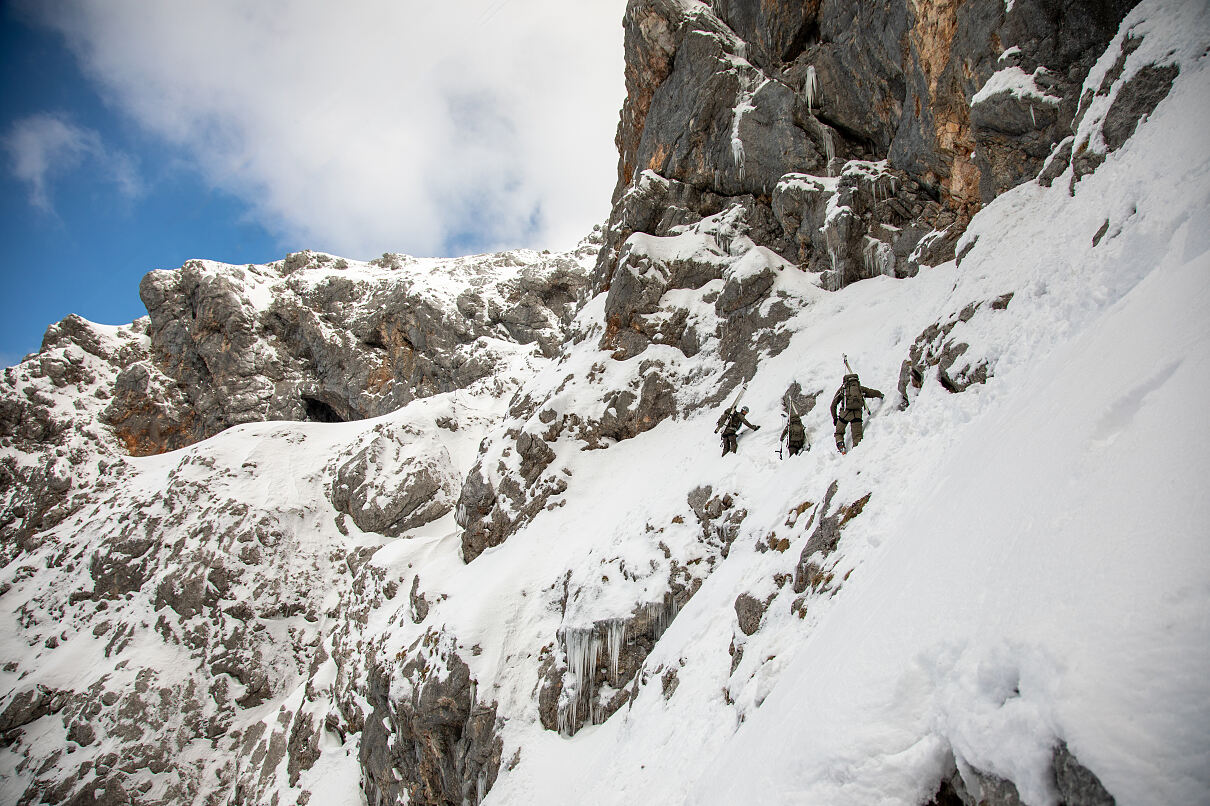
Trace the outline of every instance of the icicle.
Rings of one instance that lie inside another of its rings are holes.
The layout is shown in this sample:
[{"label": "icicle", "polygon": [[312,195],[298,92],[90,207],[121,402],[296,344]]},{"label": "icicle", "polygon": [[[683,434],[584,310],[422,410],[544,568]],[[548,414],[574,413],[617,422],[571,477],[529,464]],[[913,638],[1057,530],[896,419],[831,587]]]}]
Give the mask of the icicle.
[{"label": "icicle", "polygon": [[566,684],[559,703],[558,726],[560,734],[571,735],[575,730],[575,724],[581,697],[587,694],[591,699],[595,667],[600,644],[593,628],[588,628],[564,628],[563,633],[563,641],[568,667],[568,672],[572,677],[572,693],[568,693]]},{"label": "icicle", "polygon": [[808,106],[808,110],[813,116],[813,107],[819,91],[816,69],[813,65],[809,65],[806,72],[805,91]]},{"label": "icicle", "polygon": [[1031,104],[1029,107],[1031,119],[1032,126],[1036,129],[1037,127],[1035,113],[1035,109]]},{"label": "icicle", "polygon": [[731,145],[733,161],[739,171],[739,175],[742,180],[744,174],[745,152],[743,143],[740,133],[740,127],[743,117],[746,113],[755,109],[751,104],[751,93],[746,89],[741,92],[741,97],[734,111],[731,134]]},{"label": "icicle", "polygon": [[831,165],[836,156],[835,151],[835,146],[831,131],[828,127],[816,120],[816,122],[824,150],[825,160],[825,172],[827,177],[831,178]]},{"label": "icicle", "polygon": [[569,714],[569,710],[567,704],[571,697],[565,689],[561,694],[557,710],[557,729],[560,735],[569,736],[573,735],[574,725],[574,715]]},{"label": "icicle", "polygon": [[877,239],[866,236],[862,250],[862,261],[865,274],[871,277],[881,275],[894,276],[894,253],[890,246]]},{"label": "icicle", "polygon": [[646,615],[652,625],[653,640],[659,640],[675,618],[679,611],[675,598],[672,594],[668,592],[661,602],[655,602],[645,605]]},{"label": "icicle", "polygon": [[620,619],[614,619],[606,623],[606,647],[608,652],[610,676],[610,683],[618,685],[620,654],[626,631],[625,622]]},{"label": "icicle", "polygon": [[875,251],[877,242],[867,237],[862,252],[862,260],[865,273],[869,276],[875,276],[874,265],[876,257]]},{"label": "icicle", "polygon": [[679,606],[674,596],[670,593],[665,595],[664,606],[661,615],[662,618],[657,635],[657,639],[665,632],[679,613]]},{"label": "icicle", "polygon": [[486,795],[487,785],[487,772],[486,768],[482,768],[478,775],[476,783],[476,805],[482,802]]}]

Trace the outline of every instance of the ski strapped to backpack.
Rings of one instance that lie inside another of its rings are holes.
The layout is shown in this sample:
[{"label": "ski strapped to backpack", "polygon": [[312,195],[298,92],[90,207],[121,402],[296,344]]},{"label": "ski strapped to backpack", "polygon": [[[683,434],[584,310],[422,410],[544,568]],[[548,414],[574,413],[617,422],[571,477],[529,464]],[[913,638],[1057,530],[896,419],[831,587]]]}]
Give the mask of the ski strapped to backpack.
[{"label": "ski strapped to backpack", "polygon": [[[857,385],[856,397],[861,401],[861,405],[864,409],[867,415],[872,416],[871,411],[860,388],[859,381]],[[856,375],[850,364],[846,354],[842,354],[842,358],[848,375]],[[850,408],[849,404],[850,400],[849,396],[851,393],[846,383],[845,404],[845,408]]]},{"label": "ski strapped to backpack", "polygon": [[778,458],[784,458],[782,446],[783,442],[787,448],[793,450],[796,444],[799,450],[810,450],[810,445],[806,438],[806,430],[798,414],[792,398],[788,393],[785,399],[787,424],[783,432],[783,438],[779,441]]},{"label": "ski strapped to backpack", "polygon": [[745,382],[738,391],[735,399],[729,407],[722,414],[717,422],[714,432],[717,433],[722,430],[732,415],[737,409],[740,401],[747,387],[747,382]]}]

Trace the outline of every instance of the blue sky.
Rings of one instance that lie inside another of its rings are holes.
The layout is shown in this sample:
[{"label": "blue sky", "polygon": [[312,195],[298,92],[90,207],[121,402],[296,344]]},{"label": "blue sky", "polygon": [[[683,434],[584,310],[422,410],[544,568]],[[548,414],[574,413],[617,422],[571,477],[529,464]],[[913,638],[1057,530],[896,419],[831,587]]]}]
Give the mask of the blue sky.
[{"label": "blue sky", "polygon": [[0,75],[3,81],[0,133],[9,134],[18,121],[46,114],[83,130],[97,132],[107,147],[136,161],[138,187],[123,187],[111,177],[104,155],[51,155],[58,162],[74,163],[49,170],[46,208],[32,200],[33,188],[13,174],[11,153],[4,154],[6,165],[0,179],[0,238],[5,245],[0,291],[0,364],[8,366],[39,347],[44,328],[72,312],[105,324],[123,324],[145,314],[136,290],[142,275],[152,268],[176,268],[189,258],[204,256],[231,262],[262,262],[279,258],[289,244],[272,236],[248,216],[247,206],[234,197],[208,188],[188,162],[110,111],[83,77],[59,35],[28,25],[6,3],[0,27]]},{"label": "blue sky", "polygon": [[233,263],[268,262],[305,247],[365,260],[389,250],[421,255],[455,255],[515,247],[568,248],[606,216],[617,163],[612,138],[622,97],[621,19],[625,1],[479,0],[436,5],[418,0],[359,0],[339,6],[320,0],[268,5],[236,0],[151,4],[138,0],[12,0],[0,4],[0,235],[7,247],[0,282],[0,366],[38,349],[45,327],[72,312],[105,324],[123,324],[145,314],[136,290],[143,273],[201,257]]}]

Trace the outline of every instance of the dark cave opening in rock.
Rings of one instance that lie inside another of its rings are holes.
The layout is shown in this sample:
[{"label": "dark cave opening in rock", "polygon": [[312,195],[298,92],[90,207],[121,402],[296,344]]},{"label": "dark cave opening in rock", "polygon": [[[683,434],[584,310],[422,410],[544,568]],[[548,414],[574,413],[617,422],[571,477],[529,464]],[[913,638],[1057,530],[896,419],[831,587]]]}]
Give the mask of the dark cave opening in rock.
[{"label": "dark cave opening in rock", "polygon": [[964,806],[964,801],[955,790],[949,780],[943,780],[937,792],[932,800],[928,802],[925,806]]},{"label": "dark cave opening in rock", "polygon": [[341,423],[346,422],[346,418],[342,417],[329,403],[317,398],[304,395],[300,397],[305,407],[306,420],[311,422],[332,423]]},{"label": "dark cave opening in rock", "polygon": [[818,21],[813,17],[804,21],[791,43],[787,46],[781,58],[784,63],[792,62],[808,48],[820,43],[821,39],[821,34]]}]

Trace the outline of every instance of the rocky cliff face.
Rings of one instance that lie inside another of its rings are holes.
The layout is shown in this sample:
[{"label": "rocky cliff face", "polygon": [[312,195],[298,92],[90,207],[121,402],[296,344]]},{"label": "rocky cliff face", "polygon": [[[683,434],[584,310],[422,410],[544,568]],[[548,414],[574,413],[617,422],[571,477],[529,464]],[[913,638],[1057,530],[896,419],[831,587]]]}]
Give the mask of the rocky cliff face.
[{"label": "rocky cliff face", "polygon": [[[1120,31],[1131,3],[1060,4],[1042,0],[831,2],[632,0],[625,13],[627,97],[618,131],[619,178],[610,219],[596,236],[565,256],[519,252],[435,262],[390,254],[367,265],[307,252],[261,267],[198,262],[147,276],[139,289],[150,316],[124,328],[103,328],[73,317],[49,328],[41,351],[7,372],[0,387],[0,593],[11,627],[0,677],[0,763],[6,803],[560,803],[572,800],[728,803],[726,793],[688,789],[748,745],[741,727],[788,677],[787,659],[821,631],[932,483],[928,474],[984,408],[1001,373],[1014,377],[1131,290],[1129,263],[1101,257],[1129,251],[1139,220],[1120,198],[1099,206],[1080,185],[1139,170],[1126,146],[1197,58],[1200,39],[1168,54],[1156,26],[1162,3]],[[1106,804],[1124,786],[1085,722],[1040,700],[1027,662],[957,638],[896,684],[895,696],[927,710],[929,724],[901,723],[861,759],[839,759],[818,780],[848,787],[834,802]],[[878,415],[882,444],[936,441],[915,452],[865,446],[867,464],[838,463],[827,412],[842,350],[863,350],[862,376],[892,398]],[[1007,225],[1033,205],[1097,224],[1044,260],[1040,246],[1018,265],[996,254],[1001,242],[1025,254],[1030,246]],[[742,394],[765,431],[746,438],[745,456],[718,461],[711,431],[717,409]],[[814,449],[787,467],[775,461],[777,418],[791,410],[804,417]],[[972,728],[963,708],[1002,733]]]},{"label": "rocky cliff face", "polygon": [[141,283],[140,294],[149,312],[147,359],[125,367],[117,382],[117,396],[103,416],[135,456],[191,444],[239,423],[272,420],[352,421],[382,415],[421,397],[465,387],[496,370],[490,346],[493,340],[536,345],[547,358],[557,353],[585,280],[573,255],[548,258],[522,252],[446,263],[439,268],[431,262],[389,254],[367,266],[350,267],[346,260],[305,252],[268,266],[241,269],[194,260],[175,272],[150,272]]},{"label": "rocky cliff face", "polygon": [[[954,257],[954,247],[973,213],[1002,192],[1036,176],[1053,147],[1070,134],[1084,78],[1134,2],[914,2],[773,2],[654,0],[630,3],[626,14],[627,96],[618,133],[619,177],[607,240],[598,265],[598,287],[608,287],[620,261],[622,245],[634,231],[667,236],[678,227],[737,205],[754,240],[809,270],[823,273],[829,288],[881,273],[901,277]],[[858,176],[845,168],[854,159],[878,164]]]},{"label": "rocky cliff face", "polygon": [[[263,803],[278,799],[278,774],[293,788],[319,758],[324,737],[359,735],[375,707],[392,708],[390,670],[360,638],[370,610],[395,597],[399,585],[365,562],[372,551],[359,535],[414,533],[451,513],[476,446],[518,384],[560,351],[598,248],[591,238],[570,254],[516,252],[452,260],[421,260],[393,254],[368,264],[301,252],[275,264],[240,267],[200,261],[146,275],[140,289],[150,316],[127,327],[102,327],[72,316],[48,329],[40,352],[6,371],[0,390],[0,536],[8,572],[0,592],[25,604],[4,675],[13,687],[0,715],[5,741],[21,760],[5,777],[5,802]],[[432,746],[408,767],[408,784],[366,776],[367,791],[391,800],[412,789],[435,801],[462,786],[431,771],[446,766],[452,748],[431,737]],[[440,735],[448,700],[440,685],[419,683],[428,698],[406,713],[408,728],[426,737],[426,718]],[[466,687],[465,664],[458,707],[473,713],[490,757],[495,719]],[[70,756],[29,727],[44,717],[64,720]],[[319,450],[297,423],[350,427]],[[58,687],[49,669],[80,658],[93,670]],[[377,421],[409,404],[427,412],[418,419]],[[367,771],[382,757],[371,741],[362,747]],[[489,766],[482,760],[457,772],[473,780]],[[204,743],[214,755],[208,761],[193,755]]]}]

